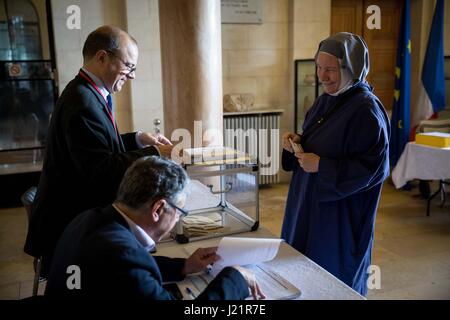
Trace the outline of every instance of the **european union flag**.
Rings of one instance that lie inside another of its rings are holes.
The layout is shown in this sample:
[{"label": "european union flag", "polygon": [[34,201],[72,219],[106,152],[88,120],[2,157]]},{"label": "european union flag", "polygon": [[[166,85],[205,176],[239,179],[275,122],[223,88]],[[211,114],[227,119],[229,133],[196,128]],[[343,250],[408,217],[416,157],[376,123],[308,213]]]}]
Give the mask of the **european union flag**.
[{"label": "european union flag", "polygon": [[445,86],[444,63],[444,0],[437,0],[437,1],[428,42],[422,73],[422,82],[432,106],[433,112],[437,112],[445,108]]},{"label": "european union flag", "polygon": [[390,157],[391,166],[395,166],[402,153],[405,146],[409,142],[410,124],[410,80],[411,76],[410,63],[411,52],[410,29],[410,0],[406,0],[404,4],[398,42],[397,57],[397,61],[395,71],[395,80],[394,101],[391,122]]}]

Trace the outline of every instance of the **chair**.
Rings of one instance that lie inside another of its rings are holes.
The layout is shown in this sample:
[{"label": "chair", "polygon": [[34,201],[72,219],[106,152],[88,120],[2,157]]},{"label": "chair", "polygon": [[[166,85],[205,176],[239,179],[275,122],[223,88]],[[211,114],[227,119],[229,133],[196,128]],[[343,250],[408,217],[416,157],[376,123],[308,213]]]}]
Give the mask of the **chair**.
[{"label": "chair", "polygon": [[[28,224],[30,222],[31,214],[31,208],[36,194],[37,188],[35,187],[30,187],[21,197],[21,201],[23,205],[26,210],[28,220]],[[46,279],[40,277],[41,268],[42,264],[42,257],[38,257],[40,258],[35,258],[33,263],[34,265],[35,274],[33,284],[33,291],[32,296],[37,296],[38,291],[39,287],[39,282],[43,281]]]}]

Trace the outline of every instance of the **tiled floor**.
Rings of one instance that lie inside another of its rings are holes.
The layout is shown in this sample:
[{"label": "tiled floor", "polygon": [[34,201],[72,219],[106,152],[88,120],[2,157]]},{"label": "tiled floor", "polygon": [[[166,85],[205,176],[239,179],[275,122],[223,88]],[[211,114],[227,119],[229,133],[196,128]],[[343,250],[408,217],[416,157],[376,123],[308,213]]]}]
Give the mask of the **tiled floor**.
[{"label": "tiled floor", "polygon": [[[431,217],[425,217],[425,201],[415,196],[417,188],[410,192],[400,192],[387,183],[384,187],[377,217],[375,240],[372,263],[379,266],[381,271],[381,289],[369,291],[368,299],[450,299],[450,207],[449,200],[444,208],[438,207],[438,201],[432,205]],[[10,209],[0,209],[0,299],[19,299],[31,295],[33,277],[32,258],[23,253],[22,249],[26,233],[26,216],[24,208],[14,208]],[[285,201],[288,188],[288,184],[280,184],[260,189],[260,208],[261,224],[275,234],[280,234]]]}]

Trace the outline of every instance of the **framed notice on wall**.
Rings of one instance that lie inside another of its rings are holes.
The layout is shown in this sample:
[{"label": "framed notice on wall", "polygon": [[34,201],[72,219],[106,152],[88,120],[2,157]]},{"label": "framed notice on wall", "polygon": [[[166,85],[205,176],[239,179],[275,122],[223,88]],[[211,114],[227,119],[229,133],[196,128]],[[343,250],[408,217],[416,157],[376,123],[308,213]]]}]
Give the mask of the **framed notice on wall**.
[{"label": "framed notice on wall", "polygon": [[221,0],[221,7],[222,23],[239,24],[262,24],[262,16],[261,9],[263,1],[259,0]]}]

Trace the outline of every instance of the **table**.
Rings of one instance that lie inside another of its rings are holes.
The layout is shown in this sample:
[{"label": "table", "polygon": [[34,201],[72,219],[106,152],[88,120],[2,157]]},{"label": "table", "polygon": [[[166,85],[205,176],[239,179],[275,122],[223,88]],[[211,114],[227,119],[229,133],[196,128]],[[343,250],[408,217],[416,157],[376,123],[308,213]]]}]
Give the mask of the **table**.
[{"label": "table", "polygon": [[35,172],[39,172],[42,170],[42,166],[44,153],[44,147],[22,147],[24,148],[10,149],[4,149],[0,148],[0,175],[8,175],[26,173]]},{"label": "table", "polygon": [[449,184],[444,181],[446,179],[450,179],[450,147],[446,148],[439,148],[417,144],[413,142],[409,142],[406,146],[397,164],[392,172],[392,179],[396,188],[400,188],[405,185],[408,181],[415,179],[428,180],[439,180],[439,190],[428,198],[427,209],[427,216],[429,216],[430,206],[431,200],[440,193],[443,195],[443,203],[445,203],[445,194],[444,185]]},{"label": "table", "polygon": [[[329,300],[333,299],[342,300],[363,300],[365,298],[321,267],[305,256],[291,247],[287,243],[283,242],[276,257],[271,261],[265,263],[291,283],[301,290],[301,295],[298,299],[302,300],[317,299]],[[221,238],[214,238],[205,240],[182,244],[172,241],[158,244],[156,255],[160,255],[172,257],[187,257],[187,252],[194,252],[193,248],[204,247],[217,246]],[[264,228],[260,228],[256,231],[238,234],[236,236],[240,237],[265,238],[278,238]],[[184,295],[185,293],[182,282],[179,285]]]}]

